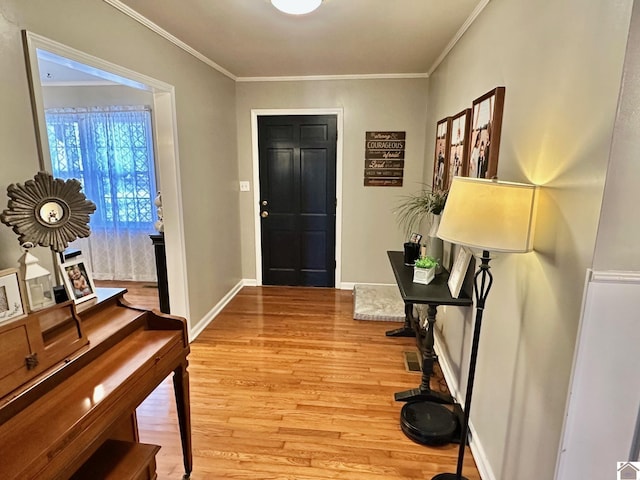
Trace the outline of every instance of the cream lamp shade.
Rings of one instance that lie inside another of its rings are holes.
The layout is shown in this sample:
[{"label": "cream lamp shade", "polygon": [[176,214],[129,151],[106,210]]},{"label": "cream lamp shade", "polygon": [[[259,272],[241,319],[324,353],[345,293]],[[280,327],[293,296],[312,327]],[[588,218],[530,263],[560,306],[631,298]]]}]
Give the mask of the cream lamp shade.
[{"label": "cream lamp shade", "polygon": [[310,13],[318,8],[322,2],[322,0],[270,0],[274,7],[283,12],[288,14],[299,15]]},{"label": "cream lamp shade", "polygon": [[463,177],[454,177],[441,218],[437,236],[446,241],[467,247],[496,252],[524,253],[532,250],[536,205],[537,187],[533,185]]}]

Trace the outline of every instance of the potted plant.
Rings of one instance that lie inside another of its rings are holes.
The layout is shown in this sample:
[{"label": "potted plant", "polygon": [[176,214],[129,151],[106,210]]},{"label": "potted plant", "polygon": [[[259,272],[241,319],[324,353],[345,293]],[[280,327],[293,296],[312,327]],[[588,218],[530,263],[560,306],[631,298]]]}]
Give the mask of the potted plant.
[{"label": "potted plant", "polygon": [[423,220],[426,220],[426,225],[428,230],[426,246],[427,254],[437,259],[439,263],[436,273],[440,273],[443,254],[443,241],[437,237],[437,232],[441,213],[444,208],[447,199],[448,191],[434,189],[424,184],[422,188],[418,193],[402,197],[395,211],[398,223],[404,228],[407,237],[413,232],[417,232]]},{"label": "potted plant", "polygon": [[429,228],[433,225],[433,216],[438,216],[444,208],[448,192],[447,191],[435,190],[424,184],[422,188],[418,193],[402,197],[395,211],[398,223],[403,227],[407,237],[413,232],[418,231],[422,220],[427,219]]},{"label": "potted plant", "polygon": [[426,256],[416,260],[414,267],[414,271],[413,282],[415,283],[428,284],[434,279],[438,265],[438,260],[430,256]]}]

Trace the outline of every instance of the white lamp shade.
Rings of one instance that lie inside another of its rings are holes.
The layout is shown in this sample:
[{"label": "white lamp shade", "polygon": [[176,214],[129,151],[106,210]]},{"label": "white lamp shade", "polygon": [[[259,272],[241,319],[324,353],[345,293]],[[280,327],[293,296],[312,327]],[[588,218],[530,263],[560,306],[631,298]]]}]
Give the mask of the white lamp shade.
[{"label": "white lamp shade", "polygon": [[447,199],[438,230],[438,237],[446,241],[465,246],[489,251],[521,253],[532,250],[535,218],[537,187],[533,185],[463,177],[454,177]]},{"label": "white lamp shade", "polygon": [[315,10],[319,7],[323,0],[271,0],[271,3],[279,10],[285,13],[297,15],[306,14],[311,12]]}]

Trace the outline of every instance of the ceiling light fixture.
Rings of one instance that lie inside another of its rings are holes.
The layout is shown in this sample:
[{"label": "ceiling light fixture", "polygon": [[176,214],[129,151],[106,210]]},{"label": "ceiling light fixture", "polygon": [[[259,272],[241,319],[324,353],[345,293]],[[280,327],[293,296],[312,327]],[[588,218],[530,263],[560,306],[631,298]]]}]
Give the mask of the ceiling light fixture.
[{"label": "ceiling light fixture", "polygon": [[300,15],[312,12],[318,8],[322,2],[322,0],[271,0],[272,5],[279,10],[287,14]]}]

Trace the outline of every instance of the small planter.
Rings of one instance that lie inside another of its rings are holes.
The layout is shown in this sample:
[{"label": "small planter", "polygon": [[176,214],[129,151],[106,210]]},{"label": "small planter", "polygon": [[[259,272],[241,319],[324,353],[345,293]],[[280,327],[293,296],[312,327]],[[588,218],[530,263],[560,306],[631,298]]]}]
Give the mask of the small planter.
[{"label": "small planter", "polygon": [[424,268],[414,267],[413,283],[428,284],[434,279],[436,272],[436,267],[428,268]]}]

